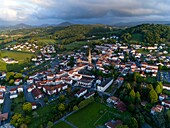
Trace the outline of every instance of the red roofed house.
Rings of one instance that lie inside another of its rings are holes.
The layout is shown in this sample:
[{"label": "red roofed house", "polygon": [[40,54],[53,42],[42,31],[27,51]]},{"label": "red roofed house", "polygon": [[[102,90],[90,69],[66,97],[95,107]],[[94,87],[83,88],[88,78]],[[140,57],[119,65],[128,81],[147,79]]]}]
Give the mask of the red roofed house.
[{"label": "red roofed house", "polygon": [[16,79],[14,83],[16,85],[20,85],[22,83],[22,79]]},{"label": "red roofed house", "polygon": [[162,111],[163,110],[163,106],[159,105],[156,105],[156,107],[152,107],[151,112],[151,114],[155,115],[157,113]]},{"label": "red roofed house", "polygon": [[38,89],[34,89],[33,88],[32,93],[35,99],[39,99],[43,97],[43,93]]}]

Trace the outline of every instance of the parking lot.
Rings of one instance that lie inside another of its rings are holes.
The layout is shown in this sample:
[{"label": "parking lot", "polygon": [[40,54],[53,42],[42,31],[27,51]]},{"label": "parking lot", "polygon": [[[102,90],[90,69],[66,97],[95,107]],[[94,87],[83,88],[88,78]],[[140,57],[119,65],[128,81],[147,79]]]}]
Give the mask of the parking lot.
[{"label": "parking lot", "polygon": [[163,72],[158,72],[158,79],[159,81],[168,82],[170,83],[170,72],[162,71]]}]

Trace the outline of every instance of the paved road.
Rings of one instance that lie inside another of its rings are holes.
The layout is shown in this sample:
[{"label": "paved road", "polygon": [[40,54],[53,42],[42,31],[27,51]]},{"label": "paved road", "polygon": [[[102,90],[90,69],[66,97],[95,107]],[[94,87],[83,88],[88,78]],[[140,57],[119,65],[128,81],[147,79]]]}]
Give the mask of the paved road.
[{"label": "paved road", "polygon": [[7,119],[5,122],[5,123],[9,123],[10,121],[11,107],[12,101],[9,96],[9,93],[5,93],[4,95],[5,95],[4,97],[4,101],[2,109],[2,113],[8,113],[9,115],[8,121]]},{"label": "paved road", "polygon": [[24,87],[23,92],[24,90],[24,94],[26,101],[31,102],[39,103],[41,106],[45,106],[45,101],[44,103],[43,99],[36,99],[38,100],[34,99],[34,98],[31,92],[27,92],[28,85],[25,84]]}]

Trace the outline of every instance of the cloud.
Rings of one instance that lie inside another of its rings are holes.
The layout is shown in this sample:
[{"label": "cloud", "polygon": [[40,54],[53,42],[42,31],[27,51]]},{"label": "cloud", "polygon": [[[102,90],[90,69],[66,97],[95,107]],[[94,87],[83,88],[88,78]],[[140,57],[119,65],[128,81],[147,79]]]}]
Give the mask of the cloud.
[{"label": "cloud", "polygon": [[2,20],[13,21],[18,21],[22,22],[26,21],[31,23],[32,22],[38,22],[36,23],[42,22],[47,23],[48,21],[52,21],[54,22],[67,20],[76,22],[78,21],[83,22],[87,21],[88,22],[111,22],[106,20],[129,20],[133,21],[134,20],[148,19],[155,18],[151,20],[162,18],[161,20],[169,19],[170,15],[169,13],[170,9],[170,0],[140,0],[142,1],[136,0],[47,0],[0,0],[1,3],[0,8],[1,13],[0,14],[0,19]]}]

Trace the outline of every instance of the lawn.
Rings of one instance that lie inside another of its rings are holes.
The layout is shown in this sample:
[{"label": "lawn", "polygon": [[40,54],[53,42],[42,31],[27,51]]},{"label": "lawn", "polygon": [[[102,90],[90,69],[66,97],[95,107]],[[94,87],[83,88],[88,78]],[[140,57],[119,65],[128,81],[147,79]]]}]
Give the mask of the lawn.
[{"label": "lawn", "polygon": [[41,45],[45,45],[58,43],[59,42],[53,39],[43,38],[39,38],[38,40],[38,44]]},{"label": "lawn", "polygon": [[145,82],[153,84],[154,83],[156,83],[157,79],[156,77],[147,77],[145,81]]},{"label": "lawn", "polygon": [[31,124],[27,127],[31,128],[35,128],[39,127],[43,124],[47,124],[49,120],[50,121],[53,117],[54,116],[56,115],[53,113],[53,110],[55,109],[53,109],[55,106],[57,104],[51,104],[40,108],[34,111],[37,112],[38,116],[37,118],[33,118]]},{"label": "lawn", "polygon": [[19,61],[20,63],[24,63],[22,62],[27,61],[27,59],[30,59],[33,55],[34,57],[34,54],[26,52],[12,51],[8,51],[4,50],[2,51],[1,52],[1,59],[3,57],[7,57],[12,58]]},{"label": "lawn", "polygon": [[[11,51],[2,50],[1,52],[0,61],[0,71],[7,71],[9,69],[9,65],[11,67],[13,66],[9,64],[8,67],[6,63],[1,60],[1,58],[6,57],[12,58],[13,59],[19,61],[19,64],[21,68],[22,66],[20,64],[24,64],[25,65],[26,64],[27,65],[30,60],[33,55],[34,57],[34,54],[32,53],[25,52]],[[11,68],[14,69],[16,68]]]},{"label": "lawn", "polygon": [[88,42],[84,42],[82,41],[80,42],[75,42],[65,45],[66,50],[69,50],[67,51],[71,50],[80,49],[80,47],[81,47],[88,44]]},{"label": "lawn", "polygon": [[6,67],[6,63],[4,63],[1,59],[0,61],[0,71],[6,71],[7,70]]},{"label": "lawn", "polygon": [[66,123],[62,121],[58,123],[51,128],[72,128],[72,126],[71,126]]},{"label": "lawn", "polygon": [[95,102],[94,102],[90,104],[89,105],[82,109],[81,109],[72,115],[67,118],[67,122],[68,121],[72,123],[79,128],[94,128],[99,125],[103,125],[108,121],[112,119],[114,118],[112,117],[118,117],[114,115],[116,114],[120,116],[120,111],[119,113],[116,109],[107,107],[106,105]]}]

